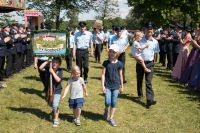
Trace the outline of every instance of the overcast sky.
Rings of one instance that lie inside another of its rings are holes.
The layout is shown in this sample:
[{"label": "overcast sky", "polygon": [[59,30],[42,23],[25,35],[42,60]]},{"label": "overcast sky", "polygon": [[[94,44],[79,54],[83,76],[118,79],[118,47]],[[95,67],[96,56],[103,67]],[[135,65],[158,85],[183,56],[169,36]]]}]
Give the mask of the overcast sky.
[{"label": "overcast sky", "polygon": [[[130,10],[130,7],[128,7],[127,2],[127,0],[118,0],[119,6],[119,13],[120,17],[125,18],[126,18],[126,17],[128,14]],[[95,14],[92,10],[91,12],[87,13],[80,14],[79,16],[79,20],[90,20],[95,19]],[[22,22],[23,18],[22,17],[18,17],[15,13],[11,13],[14,14],[15,18],[15,20],[19,22],[20,23],[24,23]]]}]

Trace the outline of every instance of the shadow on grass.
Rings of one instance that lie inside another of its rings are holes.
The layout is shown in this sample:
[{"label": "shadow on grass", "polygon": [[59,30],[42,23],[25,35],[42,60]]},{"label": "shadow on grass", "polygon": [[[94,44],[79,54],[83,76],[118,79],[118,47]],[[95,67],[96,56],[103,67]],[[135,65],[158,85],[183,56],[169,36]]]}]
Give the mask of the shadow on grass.
[{"label": "shadow on grass", "polygon": [[[194,88],[185,87],[180,85],[168,85],[171,86],[178,88],[179,88],[178,93],[182,94],[186,94],[190,96],[186,97],[191,101],[199,101],[200,103],[200,91],[199,90],[195,90]],[[200,110],[200,107],[199,108]]]},{"label": "shadow on grass", "polygon": [[69,77],[63,77],[62,80],[67,81],[68,81]]},{"label": "shadow on grass", "polygon": [[102,69],[102,66],[91,66],[92,68],[101,69]]},{"label": "shadow on grass", "polygon": [[50,114],[47,113],[39,109],[33,108],[28,108],[22,107],[18,108],[14,107],[9,107],[7,108],[13,111],[24,113],[27,113],[32,114],[36,116],[41,119],[44,119],[48,121],[52,121],[50,119]]},{"label": "shadow on grass", "polygon": [[[146,104],[138,99],[138,97],[131,96],[128,94],[120,94],[118,97],[122,99],[125,99],[130,100],[140,105],[141,105],[141,106],[146,108]],[[102,94],[98,94],[101,96],[105,96],[105,95],[101,93]]]},{"label": "shadow on grass", "polygon": [[81,110],[83,111],[81,111],[81,116],[85,117],[86,119],[90,119],[94,121],[104,120],[103,119],[103,115],[101,114],[88,111]]},{"label": "shadow on grass", "polygon": [[101,80],[101,77],[90,77],[91,79],[100,80]]},{"label": "shadow on grass", "polygon": [[170,80],[171,76],[171,73],[165,70],[160,70],[160,68],[155,67],[154,69],[154,73],[157,77],[158,76],[166,78],[169,78]]},{"label": "shadow on grass", "polygon": [[93,60],[89,60],[89,62],[94,63],[95,63],[97,62]]},{"label": "shadow on grass", "polygon": [[32,80],[41,81],[40,77],[36,76],[26,76],[22,78],[25,78],[23,79]]},{"label": "shadow on grass", "polygon": [[138,97],[131,96],[128,94],[121,94],[120,93],[119,98],[124,99],[130,100],[140,105],[145,108],[146,108],[146,104],[138,99]]},{"label": "shadow on grass", "polygon": [[46,98],[42,95],[42,91],[41,90],[37,90],[32,88],[20,88],[19,90],[25,94],[35,94],[42,98],[42,99]]},{"label": "shadow on grass", "polygon": [[[184,86],[184,83],[178,82],[178,81],[171,78],[171,72],[170,72],[166,70],[160,70],[160,68],[159,67],[155,67],[154,70],[154,74],[161,77],[161,79],[165,81],[166,82],[171,83],[167,86],[171,87],[176,88],[178,93],[180,94],[184,94],[188,95],[187,97],[189,101],[196,101],[200,102],[200,91],[194,90],[194,88],[189,88]],[[199,110],[200,108],[200,103],[199,105]]]},{"label": "shadow on grass", "polygon": [[63,114],[61,114],[63,113],[59,114],[59,117],[60,119],[65,121],[65,120],[69,122],[72,122],[73,120],[73,115],[71,114],[65,114],[67,113]]}]

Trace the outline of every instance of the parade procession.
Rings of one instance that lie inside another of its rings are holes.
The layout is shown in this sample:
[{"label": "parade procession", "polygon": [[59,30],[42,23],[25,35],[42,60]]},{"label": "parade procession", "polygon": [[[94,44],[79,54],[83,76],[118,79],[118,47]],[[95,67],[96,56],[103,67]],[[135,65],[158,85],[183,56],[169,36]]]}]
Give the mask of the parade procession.
[{"label": "parade procession", "polygon": [[142,1],[132,0],[67,0],[0,0],[0,118],[0,133],[55,132],[93,132],[158,133],[162,132],[167,133],[200,133],[200,12],[200,0],[189,1],[171,0],[167,1],[163,0],[159,1],[147,0]]}]

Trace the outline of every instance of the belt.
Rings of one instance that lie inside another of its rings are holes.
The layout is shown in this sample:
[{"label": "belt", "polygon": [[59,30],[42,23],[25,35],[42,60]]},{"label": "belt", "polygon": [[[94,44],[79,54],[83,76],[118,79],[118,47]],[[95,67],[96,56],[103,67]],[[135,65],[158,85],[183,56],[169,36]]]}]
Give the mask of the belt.
[{"label": "belt", "polygon": [[87,48],[85,49],[75,49],[77,50],[84,51],[85,50],[89,50]]},{"label": "belt", "polygon": [[145,64],[153,63],[155,61],[144,61]]}]

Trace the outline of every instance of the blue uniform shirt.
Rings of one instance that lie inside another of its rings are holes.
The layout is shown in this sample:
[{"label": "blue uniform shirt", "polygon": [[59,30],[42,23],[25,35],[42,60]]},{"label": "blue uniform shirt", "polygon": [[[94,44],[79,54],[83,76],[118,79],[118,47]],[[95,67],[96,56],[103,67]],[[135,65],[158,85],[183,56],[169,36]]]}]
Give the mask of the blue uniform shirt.
[{"label": "blue uniform shirt", "polygon": [[79,31],[79,33],[78,31],[75,35],[75,44],[77,49],[88,49],[90,47],[90,43],[92,38],[91,39],[92,35],[89,31],[87,31],[83,32],[83,33]]},{"label": "blue uniform shirt", "polygon": [[118,36],[116,35],[112,37],[111,40],[111,44],[109,45],[116,44],[119,46],[119,53],[121,53],[125,52],[125,48],[129,45],[128,40],[125,38],[118,38]]},{"label": "blue uniform shirt", "polygon": [[116,34],[112,32],[110,34],[109,32],[108,39],[108,44],[109,46],[113,44],[113,39],[112,39]]},{"label": "blue uniform shirt", "polygon": [[149,46],[149,47],[144,49],[142,52],[142,54],[141,54],[145,62],[146,61],[153,61],[154,59],[154,55],[155,53],[159,53],[160,51],[158,41],[155,39],[153,37],[148,40],[147,41],[145,37],[143,37],[140,41],[141,46],[146,45],[148,42]]},{"label": "blue uniform shirt", "polygon": [[[92,39],[93,39],[93,43],[95,43],[95,44],[102,44],[103,43],[103,39],[104,39],[104,33],[103,32],[93,33],[93,38]],[[97,35],[100,39],[97,39]],[[101,39],[101,40],[100,40]]]}]

